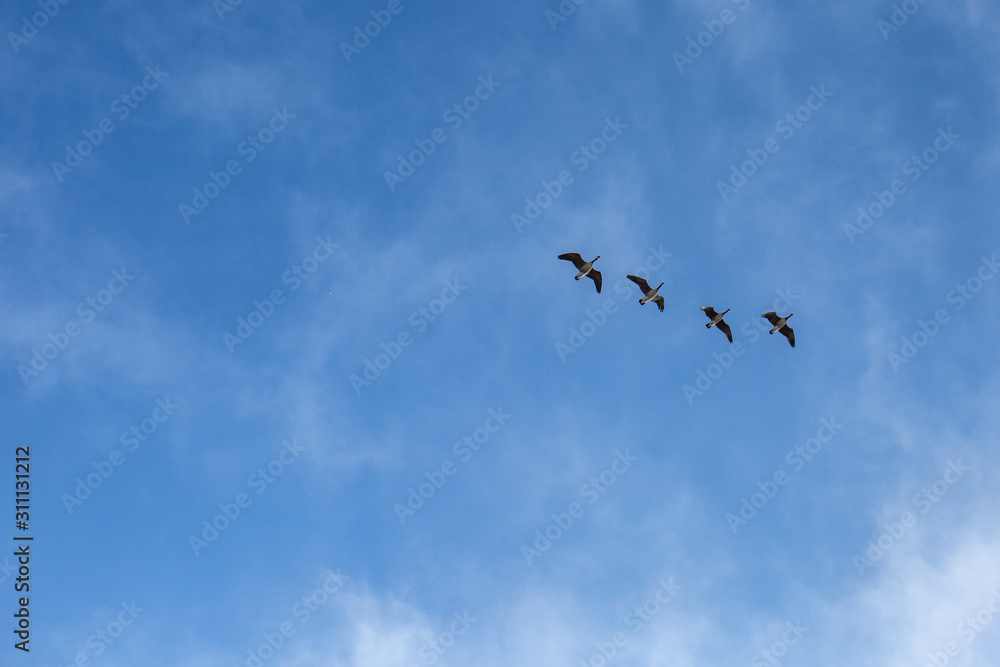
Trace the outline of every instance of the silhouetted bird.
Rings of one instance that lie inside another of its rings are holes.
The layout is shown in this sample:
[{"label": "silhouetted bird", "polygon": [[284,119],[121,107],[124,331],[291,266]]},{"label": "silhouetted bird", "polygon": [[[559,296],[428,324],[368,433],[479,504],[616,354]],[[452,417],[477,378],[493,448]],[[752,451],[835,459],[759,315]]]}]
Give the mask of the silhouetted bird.
[{"label": "silhouetted bird", "polygon": [[767,318],[773,326],[769,333],[779,332],[786,337],[793,348],[795,347],[795,339],[793,329],[787,325],[787,320],[794,314],[792,313],[785,317],[779,317],[775,311],[763,313],[761,317]]},{"label": "silhouetted bird", "polygon": [[595,257],[595,259],[589,262],[585,262],[579,253],[566,253],[558,256],[559,259],[571,261],[579,271],[575,279],[578,280],[583,276],[587,276],[594,280],[598,294],[601,292],[602,281],[602,277],[601,273],[593,268],[594,264],[600,256]]},{"label": "silhouetted bird", "polygon": [[644,295],[640,300],[640,306],[650,301],[654,301],[658,306],[661,313],[664,309],[664,297],[657,295],[658,289],[665,283],[661,282],[657,288],[651,288],[645,279],[632,275],[627,275],[628,278],[640,287]]},{"label": "silhouetted bird", "polygon": [[703,310],[711,321],[705,325],[708,329],[714,326],[724,333],[730,343],[733,342],[730,326],[723,320],[724,315],[730,311],[730,309],[728,309],[722,313],[718,313],[711,307],[701,307],[701,310]]}]

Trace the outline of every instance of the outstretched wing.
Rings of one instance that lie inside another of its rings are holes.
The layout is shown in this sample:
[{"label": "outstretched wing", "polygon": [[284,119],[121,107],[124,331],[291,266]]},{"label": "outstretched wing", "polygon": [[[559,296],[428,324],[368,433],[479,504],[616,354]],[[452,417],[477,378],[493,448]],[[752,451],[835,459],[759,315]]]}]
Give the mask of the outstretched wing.
[{"label": "outstretched wing", "polygon": [[581,269],[585,262],[579,253],[565,253],[558,256],[559,259],[571,261],[575,265],[578,270]]},{"label": "outstretched wing", "polygon": [[658,295],[651,300],[659,306],[659,311],[662,312],[664,311],[665,304],[663,296]]},{"label": "outstretched wing", "polygon": [[592,270],[586,276],[593,279],[596,285],[597,292],[600,293],[602,284],[602,276],[600,272],[594,269],[590,269]]},{"label": "outstretched wing", "polygon": [[705,312],[709,319],[716,317],[717,313],[712,307],[704,307],[700,308]]},{"label": "outstretched wing", "polygon": [[627,278],[639,286],[642,291],[644,295],[651,291],[650,287],[646,280],[640,277],[632,275],[627,275]]},{"label": "outstretched wing", "polygon": [[779,333],[783,334],[788,340],[792,348],[796,347],[795,346],[795,339],[794,332],[792,328],[786,325],[779,330]]},{"label": "outstretched wing", "polygon": [[761,315],[761,317],[767,318],[772,325],[776,325],[780,318],[775,311],[770,311]]},{"label": "outstretched wing", "polygon": [[726,336],[729,342],[732,343],[733,341],[731,330],[728,324],[723,321],[721,321],[716,324],[716,327],[722,331]]}]

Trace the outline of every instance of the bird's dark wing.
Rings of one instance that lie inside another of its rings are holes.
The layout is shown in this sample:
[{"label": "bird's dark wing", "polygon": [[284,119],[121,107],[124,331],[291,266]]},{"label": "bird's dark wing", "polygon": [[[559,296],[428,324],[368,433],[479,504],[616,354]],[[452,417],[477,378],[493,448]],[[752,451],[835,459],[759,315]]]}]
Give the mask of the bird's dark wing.
[{"label": "bird's dark wing", "polygon": [[644,295],[652,290],[646,280],[640,277],[632,275],[627,275],[627,278],[632,281],[639,286],[642,291]]},{"label": "bird's dark wing", "polygon": [[664,311],[665,304],[663,296],[658,295],[652,299],[654,303],[656,303],[659,308],[659,311],[662,312]]},{"label": "bird's dark wing", "polygon": [[779,321],[780,317],[773,311],[763,313],[761,317],[767,318],[770,323],[774,325]]},{"label": "bird's dark wing", "polygon": [[585,262],[579,253],[566,253],[558,256],[559,259],[571,261],[575,265],[578,270],[581,269]]},{"label": "bird's dark wing", "polygon": [[590,269],[592,270],[586,275],[593,279],[596,285],[597,292],[600,293],[602,285],[602,276],[600,272],[594,269]]},{"label": "bird's dark wing", "polygon": [[733,341],[731,330],[728,324],[723,321],[717,323],[716,327],[722,331],[726,336],[730,343],[734,342]]},{"label": "bird's dark wing", "polygon": [[713,319],[717,314],[717,312],[711,307],[705,307],[701,309],[705,312],[709,319]]},{"label": "bird's dark wing", "polygon": [[794,332],[792,328],[786,325],[779,330],[779,333],[783,334],[788,340],[792,348],[796,347],[795,346],[795,339]]}]

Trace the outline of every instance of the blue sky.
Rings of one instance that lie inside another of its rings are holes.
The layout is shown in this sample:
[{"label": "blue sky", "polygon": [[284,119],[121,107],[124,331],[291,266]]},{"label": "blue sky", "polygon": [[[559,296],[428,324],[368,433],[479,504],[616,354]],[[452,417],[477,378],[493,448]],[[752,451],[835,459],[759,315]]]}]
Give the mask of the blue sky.
[{"label": "blue sky", "polygon": [[[3,664],[229,666],[620,665],[992,665],[1000,654],[998,496],[998,231],[1000,8],[982,0],[888,2],[640,1],[281,3],[18,2],[5,3],[0,150],[0,271],[3,414],[10,472],[16,445],[31,445],[31,654],[5,646]],[[557,254],[601,255],[602,294]],[[663,288],[666,311],[645,304],[624,275],[638,271]],[[735,343],[707,328],[701,305],[726,310]],[[759,316],[793,312],[794,350]],[[10,555],[0,569],[7,622],[16,608]],[[13,498],[13,472],[0,485]]]}]

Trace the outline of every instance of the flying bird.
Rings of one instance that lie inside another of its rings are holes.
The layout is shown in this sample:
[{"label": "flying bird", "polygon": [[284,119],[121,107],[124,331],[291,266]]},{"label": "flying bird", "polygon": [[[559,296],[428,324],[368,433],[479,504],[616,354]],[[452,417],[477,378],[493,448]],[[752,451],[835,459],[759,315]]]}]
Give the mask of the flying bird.
[{"label": "flying bird", "polygon": [[627,275],[627,278],[637,284],[642,291],[644,296],[639,300],[641,306],[650,301],[654,301],[658,306],[661,313],[664,309],[664,298],[657,294],[658,289],[665,283],[661,282],[657,288],[651,288],[645,279],[632,275]]},{"label": "flying bird", "polygon": [[579,253],[566,253],[558,256],[559,259],[571,261],[579,272],[574,279],[578,280],[585,276],[589,277],[594,280],[598,294],[601,292],[602,281],[602,277],[601,273],[593,268],[594,264],[600,256],[595,257],[595,259],[589,262],[585,262]]},{"label": "flying bird", "polygon": [[767,319],[773,326],[769,333],[779,332],[787,338],[792,348],[795,348],[795,339],[793,329],[787,325],[787,320],[794,314],[792,313],[785,317],[779,317],[775,311],[765,312],[762,316]]},{"label": "flying bird", "polygon": [[712,307],[701,307],[701,310],[703,310],[711,321],[705,325],[708,329],[714,326],[724,333],[730,343],[733,342],[730,326],[723,320],[724,315],[730,311],[730,309],[718,314]]}]

